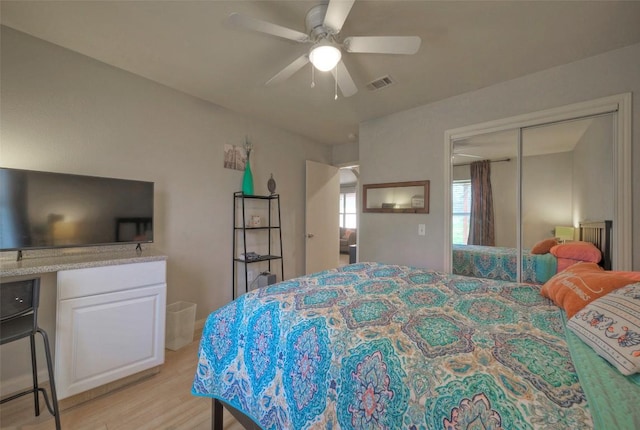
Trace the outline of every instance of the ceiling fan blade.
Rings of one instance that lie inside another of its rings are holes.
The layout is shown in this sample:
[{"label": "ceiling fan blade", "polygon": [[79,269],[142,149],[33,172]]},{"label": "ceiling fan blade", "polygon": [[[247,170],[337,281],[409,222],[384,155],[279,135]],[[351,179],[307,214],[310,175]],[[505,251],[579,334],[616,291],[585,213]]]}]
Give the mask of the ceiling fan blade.
[{"label": "ceiling fan blade", "polygon": [[331,72],[336,80],[337,80],[337,84],[341,91],[344,97],[349,97],[353,95],[358,91],[356,86],[343,61],[340,61],[337,65]]},{"label": "ceiling fan blade", "polygon": [[352,7],[355,0],[330,0],[327,9],[323,24],[325,26],[335,31],[335,33],[339,33]]},{"label": "ceiling fan blade", "polygon": [[265,86],[272,86],[284,81],[290,77],[303,67],[309,62],[308,54],[303,54],[279,72],[265,83]]},{"label": "ceiling fan blade", "polygon": [[253,31],[260,32],[287,39],[302,43],[310,41],[309,36],[304,33],[275,24],[243,15],[234,12],[229,15],[228,20],[232,25]]},{"label": "ceiling fan blade", "polygon": [[421,38],[417,36],[365,36],[357,37],[349,37],[345,39],[343,44],[347,52],[354,53],[370,53],[393,54],[415,54],[421,46]]},{"label": "ceiling fan blade", "polygon": [[454,155],[459,156],[471,158],[477,158],[479,159],[484,158],[484,157],[476,155],[463,153],[455,153],[454,151]]}]

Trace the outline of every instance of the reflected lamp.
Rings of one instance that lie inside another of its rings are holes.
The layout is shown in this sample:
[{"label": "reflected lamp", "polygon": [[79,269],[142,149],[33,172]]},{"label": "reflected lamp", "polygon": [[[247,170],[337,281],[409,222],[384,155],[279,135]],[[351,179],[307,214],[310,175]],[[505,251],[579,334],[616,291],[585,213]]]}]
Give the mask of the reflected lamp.
[{"label": "reflected lamp", "polygon": [[560,226],[556,226],[555,229],[555,237],[562,243],[574,240],[575,227]]}]

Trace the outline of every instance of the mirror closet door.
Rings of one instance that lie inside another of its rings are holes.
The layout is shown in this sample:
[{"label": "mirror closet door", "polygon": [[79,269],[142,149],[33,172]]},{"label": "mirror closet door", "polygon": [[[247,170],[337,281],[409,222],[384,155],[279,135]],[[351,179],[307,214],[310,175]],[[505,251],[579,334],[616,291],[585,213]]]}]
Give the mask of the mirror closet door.
[{"label": "mirror closet door", "polygon": [[532,127],[522,128],[522,201],[521,224],[523,259],[523,281],[532,280],[536,275],[542,280],[574,263],[573,259],[559,259],[550,253],[545,257],[542,253],[529,258],[531,249],[543,240],[555,238],[560,244],[579,240],[580,222],[614,220],[614,113],[593,116]]},{"label": "mirror closet door", "polygon": [[[543,257],[530,253],[535,245],[547,239],[555,239],[567,243],[579,239],[580,222],[610,220],[615,219],[614,149],[615,141],[615,112],[587,117],[476,135],[452,141],[452,268],[454,273],[472,276],[540,283],[574,261],[564,261],[547,252]],[[477,217],[473,202],[486,199],[487,187],[491,190],[493,215]],[[474,186],[472,178],[479,164],[486,164],[487,181]],[[480,228],[487,228],[492,219],[493,240],[486,241],[474,234]]]},{"label": "mirror closet door", "polygon": [[469,276],[494,277],[513,280],[517,279],[517,265],[510,263],[517,261],[513,255],[518,250],[518,216],[517,212],[518,192],[518,134],[516,129],[494,133],[489,133],[456,140],[452,144],[452,260],[453,272]]}]

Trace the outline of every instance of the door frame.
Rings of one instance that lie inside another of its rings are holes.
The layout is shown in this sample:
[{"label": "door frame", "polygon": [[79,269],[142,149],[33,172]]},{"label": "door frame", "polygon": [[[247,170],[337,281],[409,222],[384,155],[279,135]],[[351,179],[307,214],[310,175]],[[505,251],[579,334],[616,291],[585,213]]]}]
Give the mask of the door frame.
[{"label": "door frame", "polygon": [[452,221],[451,192],[452,170],[451,161],[453,141],[481,134],[524,128],[613,112],[617,113],[614,120],[614,132],[615,140],[613,157],[614,187],[613,247],[612,251],[613,261],[613,270],[632,270],[632,192],[631,188],[632,178],[631,139],[632,111],[632,93],[622,93],[589,101],[572,104],[502,119],[446,130],[444,138],[445,154],[444,177],[445,181],[444,194],[445,203],[444,224],[445,239],[444,250],[444,271],[452,272]]}]

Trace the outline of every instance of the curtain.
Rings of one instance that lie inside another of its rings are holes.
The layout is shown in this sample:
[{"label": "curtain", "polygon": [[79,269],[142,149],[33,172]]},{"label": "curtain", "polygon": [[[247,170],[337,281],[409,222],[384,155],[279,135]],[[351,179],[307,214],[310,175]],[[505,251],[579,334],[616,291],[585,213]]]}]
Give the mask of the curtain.
[{"label": "curtain", "polygon": [[468,244],[473,245],[495,246],[494,223],[494,217],[492,191],[490,176],[491,176],[490,160],[483,160],[471,163],[470,167],[471,187],[471,202],[470,223]]}]

